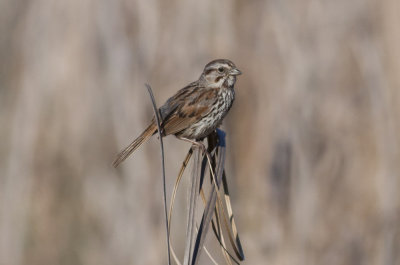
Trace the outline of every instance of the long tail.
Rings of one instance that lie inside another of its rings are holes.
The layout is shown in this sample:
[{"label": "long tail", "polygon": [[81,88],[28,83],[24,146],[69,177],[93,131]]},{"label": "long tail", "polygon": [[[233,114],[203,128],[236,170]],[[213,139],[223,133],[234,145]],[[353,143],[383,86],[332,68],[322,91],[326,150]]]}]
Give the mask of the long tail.
[{"label": "long tail", "polygon": [[122,162],[133,152],[142,144],[146,141],[156,132],[157,128],[157,127],[154,121],[153,121],[141,135],[137,138],[128,146],[117,155],[117,157],[113,163],[113,166],[116,167]]}]

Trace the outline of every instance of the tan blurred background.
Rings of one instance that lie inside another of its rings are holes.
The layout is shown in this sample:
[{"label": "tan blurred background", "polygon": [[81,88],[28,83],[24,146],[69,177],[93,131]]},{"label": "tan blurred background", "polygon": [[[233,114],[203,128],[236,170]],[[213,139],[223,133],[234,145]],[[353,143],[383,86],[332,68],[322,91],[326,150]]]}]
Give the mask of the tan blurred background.
[{"label": "tan blurred background", "polygon": [[[197,79],[206,63],[214,58],[230,58],[244,73],[238,80],[236,101],[223,126],[227,133],[228,153],[227,169],[235,214],[246,257],[244,264],[337,264],[341,265],[374,264],[400,264],[400,90],[400,2],[396,0],[341,0],[197,1],[128,0],[106,1],[78,0],[61,1],[39,0],[1,0],[0,7],[0,265],[85,264],[166,264],[165,239],[158,146],[156,137],[141,148],[117,170],[110,166],[115,154],[141,132],[151,117],[152,111],[144,83],[150,82],[159,104],[188,83]],[[169,191],[189,145],[169,136],[165,142]],[[183,185],[179,195],[174,218],[173,238],[178,253],[182,255],[187,193]],[[211,264],[204,256],[200,264]]]}]

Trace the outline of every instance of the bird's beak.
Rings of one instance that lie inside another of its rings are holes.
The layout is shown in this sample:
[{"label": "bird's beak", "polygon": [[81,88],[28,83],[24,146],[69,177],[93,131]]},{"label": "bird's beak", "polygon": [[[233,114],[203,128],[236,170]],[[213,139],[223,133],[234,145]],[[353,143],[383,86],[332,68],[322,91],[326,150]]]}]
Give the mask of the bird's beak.
[{"label": "bird's beak", "polygon": [[231,70],[229,74],[234,76],[239,75],[243,74],[242,73],[239,69],[235,68]]}]

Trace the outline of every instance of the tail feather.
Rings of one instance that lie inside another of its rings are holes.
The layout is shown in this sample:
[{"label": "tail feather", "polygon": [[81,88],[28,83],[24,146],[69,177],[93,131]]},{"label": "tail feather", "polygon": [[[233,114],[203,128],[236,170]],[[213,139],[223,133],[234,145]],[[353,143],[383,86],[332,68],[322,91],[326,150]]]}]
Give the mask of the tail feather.
[{"label": "tail feather", "polygon": [[138,137],[128,146],[117,155],[117,157],[113,163],[113,166],[116,167],[122,162],[131,154],[142,144],[146,141],[156,132],[157,128],[157,127],[154,121],[153,121],[142,134]]}]

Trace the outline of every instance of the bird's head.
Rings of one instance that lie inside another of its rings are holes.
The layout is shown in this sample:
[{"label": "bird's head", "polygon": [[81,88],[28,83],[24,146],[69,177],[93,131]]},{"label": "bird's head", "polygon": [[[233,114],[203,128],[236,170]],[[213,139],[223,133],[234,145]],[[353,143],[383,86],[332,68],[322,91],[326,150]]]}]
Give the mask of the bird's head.
[{"label": "bird's head", "polygon": [[200,78],[204,82],[205,82],[207,86],[215,88],[220,87],[224,85],[228,87],[233,87],[236,81],[236,76],[241,74],[241,72],[235,65],[232,61],[225,59],[218,59],[212,61],[206,65]]}]

